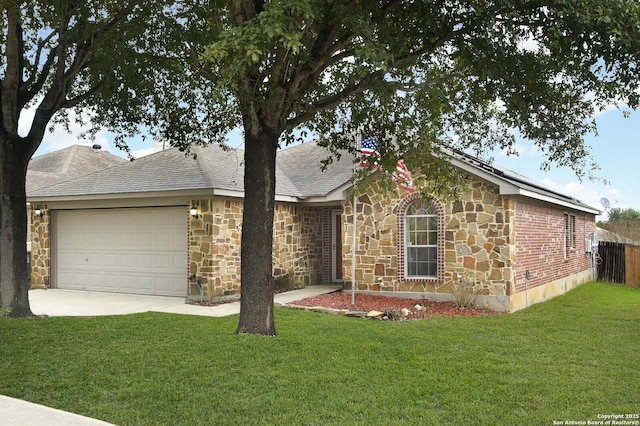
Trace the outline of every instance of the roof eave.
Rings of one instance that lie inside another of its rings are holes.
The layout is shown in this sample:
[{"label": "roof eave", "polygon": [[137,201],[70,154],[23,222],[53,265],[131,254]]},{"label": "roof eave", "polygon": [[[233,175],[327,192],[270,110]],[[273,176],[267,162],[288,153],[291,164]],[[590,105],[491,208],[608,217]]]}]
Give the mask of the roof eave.
[{"label": "roof eave", "polygon": [[206,188],[202,189],[193,189],[169,190],[146,192],[107,193],[101,194],[68,195],[52,196],[27,195],[27,201],[31,203],[63,202],[68,201],[82,201],[105,200],[128,199],[164,198],[169,198],[179,196],[183,197],[186,196],[190,197],[207,196],[211,196],[211,189]]},{"label": "roof eave", "polygon": [[354,186],[351,182],[348,182],[325,194],[321,195],[315,195],[309,196],[301,200],[305,203],[313,204],[326,203],[331,203],[342,202],[346,200],[348,190]]},{"label": "roof eave", "polygon": [[522,188],[515,185],[502,178],[470,164],[452,157],[452,162],[455,166],[478,177],[496,185],[499,189],[500,195],[517,195],[549,203],[587,213],[597,215],[601,213],[598,209],[584,205],[579,203],[575,203],[565,200]]},{"label": "roof eave", "polygon": [[516,195],[545,202],[550,203],[570,209],[575,210],[594,215],[599,215],[601,211],[592,207],[573,203],[532,191],[519,188],[515,188],[515,190],[504,191],[500,190],[500,194],[505,195]]}]

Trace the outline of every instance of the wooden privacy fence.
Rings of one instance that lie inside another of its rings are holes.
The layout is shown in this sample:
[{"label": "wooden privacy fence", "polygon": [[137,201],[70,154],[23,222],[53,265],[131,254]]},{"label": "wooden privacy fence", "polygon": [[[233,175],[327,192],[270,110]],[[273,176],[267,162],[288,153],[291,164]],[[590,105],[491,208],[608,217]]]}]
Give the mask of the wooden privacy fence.
[{"label": "wooden privacy fence", "polygon": [[597,280],[602,281],[625,284],[625,245],[620,243],[601,241],[598,244],[598,251],[597,253],[599,258]]},{"label": "wooden privacy fence", "polygon": [[636,288],[640,288],[640,246],[625,245],[625,283],[627,287]]},{"label": "wooden privacy fence", "polygon": [[599,257],[597,279],[600,281],[604,281],[624,284],[628,287],[635,288],[640,288],[640,246],[627,245],[620,243],[600,241],[598,245],[598,259]]}]

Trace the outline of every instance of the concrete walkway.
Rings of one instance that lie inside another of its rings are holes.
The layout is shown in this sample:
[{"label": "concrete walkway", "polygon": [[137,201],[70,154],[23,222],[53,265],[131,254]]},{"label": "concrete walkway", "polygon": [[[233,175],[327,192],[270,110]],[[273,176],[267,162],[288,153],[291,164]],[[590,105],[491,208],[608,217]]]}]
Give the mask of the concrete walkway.
[{"label": "concrete walkway", "polygon": [[[46,290],[29,290],[29,298],[32,312],[37,315],[58,316],[91,316],[118,315],[147,312],[157,312],[219,317],[237,314],[241,311],[239,301],[213,306],[203,306],[184,303],[185,299],[181,297],[148,296],[86,291],[48,289]],[[314,285],[302,289],[276,294],[274,298],[275,305],[279,305],[340,290],[342,285]]]},{"label": "concrete walkway", "polygon": [[[46,290],[29,290],[29,296],[32,312],[37,315],[60,316],[86,316],[119,315],[147,312],[157,312],[217,317],[238,314],[240,310],[240,302],[227,303],[210,307],[186,304],[184,298],[174,297],[149,296],[51,289]],[[108,426],[112,424],[98,420],[17,399],[0,395],[0,426]],[[281,305],[303,299],[340,290],[342,285],[316,285],[301,289],[278,294],[274,296],[275,305]]]}]

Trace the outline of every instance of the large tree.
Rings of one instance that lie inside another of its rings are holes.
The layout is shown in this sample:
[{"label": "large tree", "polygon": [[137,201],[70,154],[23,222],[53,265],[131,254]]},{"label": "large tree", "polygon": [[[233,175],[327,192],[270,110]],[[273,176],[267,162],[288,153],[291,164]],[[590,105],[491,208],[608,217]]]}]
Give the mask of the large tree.
[{"label": "large tree", "polygon": [[613,233],[606,235],[610,238],[615,235],[620,237],[621,240],[630,241],[636,244],[640,243],[640,211],[632,208],[623,208],[615,207],[608,211],[607,221],[599,221],[597,225]]},{"label": "large tree", "polygon": [[[153,85],[148,77],[155,68],[152,57],[141,58],[141,54],[149,49],[146,44],[160,31],[152,31],[148,25],[162,12],[162,1],[146,2],[142,0],[27,0],[0,0],[0,303],[0,307],[12,316],[31,316],[28,295],[26,229],[26,206],[25,185],[28,162],[41,143],[48,128],[52,123],[68,124],[68,111],[85,107],[99,108],[104,115],[111,115],[117,127],[126,128],[128,123],[141,123],[146,111],[142,106],[153,93]],[[26,123],[27,131],[19,132],[19,118],[29,108],[36,110],[32,122]],[[136,84],[136,93],[130,89]]]},{"label": "large tree", "polygon": [[[275,335],[272,288],[272,228],[274,201],[276,150],[308,131],[321,138],[329,150],[353,148],[351,135],[358,132],[376,137],[382,145],[383,161],[396,161],[393,152],[400,151],[411,169],[423,172],[428,191],[443,193],[458,187],[449,183],[454,175],[441,152],[444,145],[479,151],[498,146],[508,150],[514,145],[513,130],[534,141],[548,158],[542,167],[569,166],[580,175],[594,167],[583,137],[594,129],[593,114],[611,102],[624,102],[634,109],[638,103],[638,79],[637,60],[640,53],[640,2],[622,0],[526,1],[448,0],[420,1],[397,0],[232,0],[190,5],[174,9],[187,50],[181,54],[190,74],[204,78],[218,108],[215,115],[193,113],[200,123],[207,120],[217,131],[237,125],[244,130],[245,166],[245,192],[242,234],[241,311],[237,332]],[[183,114],[166,112],[166,135],[178,145],[191,125]],[[185,97],[179,111],[197,111],[199,104]]]}]

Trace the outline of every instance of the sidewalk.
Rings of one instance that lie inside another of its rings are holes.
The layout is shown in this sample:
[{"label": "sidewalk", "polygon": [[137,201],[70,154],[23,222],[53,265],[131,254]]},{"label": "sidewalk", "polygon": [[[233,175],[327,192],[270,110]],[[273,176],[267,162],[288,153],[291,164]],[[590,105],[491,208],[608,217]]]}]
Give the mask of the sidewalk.
[{"label": "sidewalk", "polygon": [[[48,290],[29,290],[29,296],[32,312],[37,315],[60,316],[86,316],[119,315],[147,312],[157,312],[218,317],[238,314],[240,310],[240,301],[213,306],[205,306],[186,304],[184,298],[174,297],[148,296],[66,290],[50,289]],[[114,426],[109,423],[21,400],[0,395],[0,426]],[[279,305],[340,290],[342,285],[315,285],[301,289],[275,294],[274,303]]]},{"label": "sidewalk", "polygon": [[98,420],[44,406],[35,404],[25,401],[0,395],[0,423],[4,426],[105,426],[113,425],[112,424]]}]

